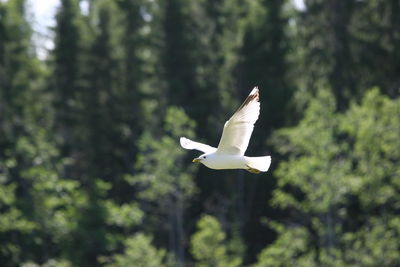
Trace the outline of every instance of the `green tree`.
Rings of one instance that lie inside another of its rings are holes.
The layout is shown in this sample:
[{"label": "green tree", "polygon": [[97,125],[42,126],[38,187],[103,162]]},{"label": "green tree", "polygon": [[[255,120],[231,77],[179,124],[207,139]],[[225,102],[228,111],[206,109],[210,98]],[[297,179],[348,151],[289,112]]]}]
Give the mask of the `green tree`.
[{"label": "green tree", "polygon": [[236,54],[240,41],[241,9],[247,5],[240,1],[194,1],[168,0],[160,6],[162,12],[158,13],[161,38],[160,42],[161,50],[161,77],[165,83],[163,88],[166,92],[167,102],[172,105],[183,107],[186,113],[198,123],[198,132],[200,136],[216,139],[220,132],[215,130],[217,125],[225,118],[220,115],[234,104],[232,95],[236,93],[235,82],[233,75],[235,65],[238,59]]},{"label": "green tree", "polygon": [[45,129],[37,127],[32,127],[35,129],[34,134],[21,137],[16,144],[16,154],[22,167],[19,174],[21,186],[24,192],[19,201],[19,205],[23,210],[24,214],[28,217],[35,226],[34,230],[23,236],[25,245],[24,260],[29,259],[39,263],[54,259],[65,258],[67,256],[65,250],[69,245],[69,239],[76,226],[76,221],[69,219],[78,217],[79,211],[87,202],[87,197],[81,189],[79,182],[65,178],[61,176],[66,163],[65,159],[61,158],[49,131]]},{"label": "green tree", "polygon": [[197,224],[197,231],[192,235],[191,242],[191,252],[196,261],[196,266],[241,266],[242,262],[240,258],[235,255],[231,255],[227,244],[226,235],[223,231],[218,221],[215,217],[208,215],[204,215],[199,220]]},{"label": "green tree", "polygon": [[141,12],[144,10],[144,1],[124,0],[119,0],[115,2],[119,8],[115,14],[120,14],[119,22],[122,29],[120,41],[122,45],[121,50],[121,74],[118,78],[120,79],[122,92],[118,100],[120,104],[117,112],[121,118],[122,124],[131,134],[125,138],[129,141],[128,146],[133,151],[125,160],[130,163],[135,159],[138,148],[136,143],[131,141],[138,139],[143,130],[145,124],[143,120],[144,112],[142,112],[142,102],[144,93],[142,89],[142,84],[144,80],[143,48],[144,40],[143,36],[144,28],[144,20]]},{"label": "green tree", "polygon": [[[70,261],[74,264],[87,266],[96,264],[97,256],[106,251],[107,242],[105,235],[105,209],[100,202],[101,193],[96,183],[97,179],[93,171],[89,138],[94,138],[90,133],[94,129],[92,120],[88,120],[96,107],[90,108],[87,99],[90,89],[90,56],[89,52],[92,41],[93,35],[89,28],[87,20],[81,12],[78,0],[62,0],[57,11],[54,42],[55,46],[50,58],[52,75],[49,80],[49,87],[53,89],[54,108],[56,116],[54,128],[57,134],[57,140],[60,145],[61,155],[70,159],[69,166],[65,166],[64,172],[67,177],[79,182],[81,192],[80,197],[84,197],[84,201],[78,209],[78,213],[74,217],[72,230],[65,241],[63,251]],[[96,93],[91,99],[96,102]],[[77,243],[81,248],[76,251]]]},{"label": "green tree", "polygon": [[[317,266],[322,265],[335,266],[352,265],[356,266],[397,265],[400,259],[395,252],[399,247],[396,237],[399,233],[399,225],[396,216],[397,204],[400,200],[397,195],[399,169],[398,164],[399,154],[398,150],[399,146],[395,136],[400,126],[400,104],[399,99],[392,100],[380,94],[376,88],[367,93],[361,104],[353,104],[347,113],[336,113],[334,99],[331,94],[324,92],[311,102],[303,120],[296,127],[280,130],[275,136],[274,144],[282,154],[290,155],[287,160],[280,163],[276,173],[278,180],[278,187],[271,202],[289,215],[279,223],[269,223],[278,233],[278,239],[271,245],[266,247],[259,256],[258,266],[285,266],[293,264],[300,266]],[[377,235],[385,235],[385,242],[379,242]]]},{"label": "green tree", "polygon": [[288,59],[290,45],[289,41],[287,21],[287,16],[284,12],[285,1],[273,0],[253,1],[249,9],[250,14],[246,19],[243,41],[240,51],[241,59],[238,67],[241,71],[239,81],[241,85],[246,91],[254,86],[260,86],[261,104],[261,109],[265,116],[260,116],[259,123],[264,129],[262,138],[256,131],[254,137],[255,145],[264,144],[266,136],[275,128],[282,127],[288,119],[284,116],[288,110],[289,102],[291,98],[293,85],[289,81],[290,65]]},{"label": "green tree", "polygon": [[94,39],[88,52],[90,65],[89,75],[88,79],[90,84],[86,89],[82,100],[85,112],[84,117],[84,121],[79,123],[85,123],[84,142],[84,151],[86,155],[85,161],[85,173],[91,177],[100,177],[109,179],[118,173],[116,170],[120,162],[115,154],[116,147],[113,149],[112,141],[114,146],[118,136],[117,127],[112,127],[112,123],[116,121],[115,106],[118,89],[116,81],[118,78],[118,65],[115,51],[119,50],[114,46],[115,42],[115,35],[112,34],[111,28],[116,27],[112,16],[115,11],[115,7],[108,1],[98,1],[92,9],[91,19],[97,23],[92,26],[94,33]]},{"label": "green tree", "polygon": [[[32,30],[27,17],[26,2],[21,0],[12,0],[0,3],[0,97],[0,146],[1,176],[0,189],[2,196],[0,201],[1,225],[0,238],[3,245],[0,253],[4,266],[13,266],[29,259],[38,260],[45,255],[35,256],[35,251],[40,250],[40,245],[34,242],[32,236],[36,237],[37,242],[42,242],[44,236],[37,218],[36,210],[32,209],[33,203],[31,197],[32,181],[27,177],[29,172],[34,168],[40,169],[42,165],[49,166],[52,162],[48,160],[53,158],[53,152],[44,151],[39,153],[39,148],[53,150],[55,145],[47,139],[46,133],[52,118],[48,113],[48,96],[42,89],[44,72],[43,65],[36,59],[32,42]],[[31,153],[26,153],[27,147]],[[54,174],[50,170],[48,174]],[[48,171],[43,169],[42,173]]]},{"label": "green tree", "polygon": [[358,77],[353,75],[353,69],[356,68],[355,60],[351,51],[352,40],[350,30],[354,11],[355,1],[324,1],[320,0],[314,1],[305,0],[305,5],[307,7],[292,19],[295,24],[294,31],[294,43],[295,52],[293,56],[296,60],[298,84],[300,88],[297,98],[302,98],[306,95],[315,95],[317,88],[323,87],[328,88],[332,91],[337,102],[337,109],[344,110],[348,105],[350,100],[359,94],[363,88],[358,87],[356,82]]},{"label": "green tree", "polygon": [[357,65],[353,70],[354,75],[360,88],[368,88],[372,86],[379,86],[382,92],[392,96],[396,96],[400,93],[398,89],[400,82],[397,74],[400,68],[399,61],[399,53],[396,48],[400,44],[399,31],[400,19],[397,15],[400,5],[399,1],[392,1],[375,0],[363,2],[356,1],[356,5],[349,29],[352,39],[352,56]]},{"label": "green tree", "polygon": [[123,17],[118,13],[119,9],[114,2],[105,0],[93,2],[90,15],[87,19],[93,33],[93,40],[88,46],[87,86],[82,94],[82,107],[84,111],[82,118],[78,122],[83,129],[81,134],[82,144],[82,160],[84,166],[85,174],[91,177],[97,177],[109,182],[114,180],[114,190],[120,192],[121,200],[125,200],[126,195],[121,192],[120,188],[127,185],[119,177],[130,170],[127,163],[133,151],[129,151],[132,147],[133,131],[139,131],[139,125],[131,125],[129,109],[133,102],[128,104],[125,86],[123,80],[126,75],[123,71],[124,61],[123,57],[122,30],[113,30],[121,27]]},{"label": "green tree", "polygon": [[36,226],[35,222],[30,221],[21,209],[17,205],[17,197],[16,192],[17,186],[16,182],[12,182],[10,171],[16,164],[15,159],[10,158],[5,161],[0,168],[2,173],[1,177],[0,188],[1,197],[0,200],[0,211],[1,217],[0,221],[1,225],[0,230],[0,238],[2,245],[0,252],[3,264],[7,266],[15,265],[22,261],[24,249],[21,243],[20,237],[32,231]]},{"label": "green tree", "polygon": [[195,185],[193,180],[194,166],[184,166],[184,158],[185,151],[180,148],[178,144],[180,136],[193,136],[194,122],[187,117],[185,113],[181,109],[174,107],[169,107],[165,117],[164,130],[160,133],[145,132],[139,140],[139,155],[136,164],[139,173],[126,176],[127,181],[138,188],[137,196],[141,200],[142,208],[147,214],[145,221],[147,224],[146,230],[153,232],[156,237],[166,231],[168,232],[168,238],[160,238],[165,245],[168,244],[169,251],[174,253],[179,263],[184,265],[185,261],[184,249],[186,240],[187,224],[185,221],[185,212],[188,206],[188,202],[196,190]]},{"label": "green tree", "polygon": [[165,266],[165,257],[166,253],[165,250],[156,248],[151,244],[152,240],[151,238],[142,233],[138,233],[133,236],[129,237],[124,241],[125,249],[123,254],[114,254],[109,258],[105,260],[107,266],[114,266],[121,267],[134,265],[140,267],[161,267]]},{"label": "green tree", "polygon": [[[240,23],[242,33],[238,36],[240,43],[236,53],[238,58],[236,65],[234,78],[238,88],[238,94],[243,100],[253,86],[259,86],[260,94],[261,113],[255,128],[246,154],[250,155],[265,154],[274,154],[271,147],[266,146],[266,141],[273,130],[288,124],[292,118],[289,106],[294,87],[290,75],[292,66],[289,61],[289,54],[291,46],[288,31],[288,15],[285,11],[288,1],[262,0],[258,1],[247,1],[246,14]],[[236,211],[234,217],[241,236],[245,240],[252,240],[251,245],[247,247],[245,262],[252,261],[258,251],[267,243],[273,240],[270,230],[262,226],[258,218],[259,214],[273,215],[274,211],[270,208],[263,205],[260,197],[270,195],[274,185],[274,179],[264,175],[256,176],[242,173],[238,173],[234,179],[233,198]],[[228,177],[228,183],[232,184],[232,177]],[[262,235],[267,238],[257,238]],[[224,116],[229,116],[227,112]],[[276,157],[272,162],[276,162]]]},{"label": "green tree", "polygon": [[54,49],[51,54],[51,68],[52,74],[49,80],[49,87],[53,90],[54,107],[56,115],[55,127],[57,134],[57,139],[61,146],[63,156],[71,157],[73,167],[66,169],[68,175],[75,177],[82,174],[82,170],[85,160],[80,161],[78,151],[82,150],[82,123],[84,111],[82,104],[82,94],[87,87],[87,80],[85,76],[85,64],[87,59],[84,55],[84,48],[88,46],[88,41],[82,36],[89,36],[84,32],[85,24],[79,8],[79,4],[77,0],[62,0],[56,15],[56,22],[54,42]]},{"label": "green tree", "polygon": [[298,99],[304,98],[304,95],[314,95],[316,88],[323,87],[331,89],[335,96],[338,109],[345,111],[352,99],[361,99],[366,89],[372,86],[380,86],[383,93],[394,96],[398,94],[399,81],[396,74],[399,68],[398,61],[399,54],[395,48],[399,43],[398,33],[400,21],[396,13],[400,6],[397,1],[384,1],[380,0],[366,1],[317,1],[305,0],[305,10],[299,11],[292,18],[292,25],[293,44],[296,49],[292,57],[297,67],[294,74],[300,89],[296,95]]},{"label": "green tree", "polygon": [[15,144],[15,140],[22,135],[28,127],[24,125],[24,120],[26,116],[30,116],[31,118],[37,114],[39,94],[42,93],[40,86],[42,81],[43,67],[35,57],[33,44],[31,44],[32,30],[26,16],[26,3],[22,0],[12,0],[0,4],[0,12],[1,16],[0,27],[0,110],[1,114],[0,121],[2,134],[0,138],[0,149],[2,156],[8,149],[12,149]]}]

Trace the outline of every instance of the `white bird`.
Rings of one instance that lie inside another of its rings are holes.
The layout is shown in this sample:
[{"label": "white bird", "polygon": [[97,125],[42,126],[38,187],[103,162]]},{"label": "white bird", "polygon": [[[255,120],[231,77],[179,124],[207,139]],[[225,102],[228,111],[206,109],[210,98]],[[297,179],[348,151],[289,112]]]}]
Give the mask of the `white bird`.
[{"label": "white bird", "polygon": [[243,103],[230,119],[225,123],[222,135],[219,144],[217,148],[208,145],[193,141],[187,138],[183,137],[180,138],[180,143],[183,148],[188,149],[193,149],[201,151],[204,153],[197,158],[193,159],[193,162],[199,162],[212,169],[244,169],[250,172],[255,173],[266,172],[269,168],[271,161],[271,156],[253,157],[243,156],[246,150],[255,124],[260,114],[259,91],[258,87],[255,87],[250,93]]}]

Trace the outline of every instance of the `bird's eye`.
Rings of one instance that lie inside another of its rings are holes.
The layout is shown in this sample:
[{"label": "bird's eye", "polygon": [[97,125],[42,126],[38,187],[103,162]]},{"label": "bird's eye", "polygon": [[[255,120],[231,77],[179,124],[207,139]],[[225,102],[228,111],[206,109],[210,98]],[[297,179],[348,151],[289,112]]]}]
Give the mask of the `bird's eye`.
[{"label": "bird's eye", "polygon": [[204,159],[206,159],[206,156],[204,156]]}]

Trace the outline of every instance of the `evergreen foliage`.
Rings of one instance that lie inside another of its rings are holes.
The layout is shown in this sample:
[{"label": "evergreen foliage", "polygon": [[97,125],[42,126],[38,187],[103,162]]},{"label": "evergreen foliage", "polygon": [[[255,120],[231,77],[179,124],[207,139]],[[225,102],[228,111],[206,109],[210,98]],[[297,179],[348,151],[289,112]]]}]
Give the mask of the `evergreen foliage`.
[{"label": "evergreen foliage", "polygon": [[241,265],[241,259],[236,256],[237,255],[232,256],[228,255],[228,248],[226,244],[226,235],[223,231],[217,219],[209,215],[205,215],[200,218],[197,224],[198,231],[193,234],[191,242],[192,246],[191,250],[194,257],[196,261],[196,266],[226,266],[232,267]]},{"label": "evergreen foliage", "polygon": [[[175,0],[157,1],[135,0],[60,0],[49,35],[54,46],[44,59],[36,54],[35,24],[29,6],[39,1],[7,0],[0,3],[0,266],[400,266],[400,234],[400,141],[400,62],[400,1],[304,0],[305,9],[294,9],[292,1],[266,0]],[[190,163],[196,152],[182,150],[178,143],[180,135],[199,139],[216,146],[224,123],[253,86],[260,86],[261,112],[248,151],[249,155],[272,154],[272,169],[265,175],[251,175],[238,170],[215,171]]]},{"label": "evergreen foliage", "polygon": [[[271,226],[279,233],[279,237],[274,243],[263,250],[259,257],[259,266],[285,266],[289,263],[295,263],[299,266],[318,266],[322,265],[339,266],[347,265],[366,266],[396,266],[399,262],[398,256],[394,256],[399,249],[398,236],[398,220],[395,214],[398,209],[399,198],[397,194],[398,188],[399,167],[393,159],[399,158],[399,144],[395,136],[400,128],[400,100],[391,100],[382,94],[376,88],[367,92],[360,104],[354,104],[343,114],[336,114],[334,96],[324,91],[315,99],[311,101],[303,120],[296,127],[279,130],[276,134],[274,142],[281,153],[289,155],[288,160],[280,163],[276,173],[278,181],[271,203],[284,210],[286,215],[280,223],[270,222]],[[385,236],[385,242],[376,239],[380,235]]]}]

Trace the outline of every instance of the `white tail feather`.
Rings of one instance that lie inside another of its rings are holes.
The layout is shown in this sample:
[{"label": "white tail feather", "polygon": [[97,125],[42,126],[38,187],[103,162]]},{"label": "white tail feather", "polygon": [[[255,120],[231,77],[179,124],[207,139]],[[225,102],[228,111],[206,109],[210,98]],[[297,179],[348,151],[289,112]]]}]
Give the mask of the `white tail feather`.
[{"label": "white tail feather", "polygon": [[247,164],[250,168],[255,169],[261,172],[265,172],[268,171],[269,168],[271,163],[271,156],[263,156],[261,157],[246,157]]}]

